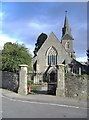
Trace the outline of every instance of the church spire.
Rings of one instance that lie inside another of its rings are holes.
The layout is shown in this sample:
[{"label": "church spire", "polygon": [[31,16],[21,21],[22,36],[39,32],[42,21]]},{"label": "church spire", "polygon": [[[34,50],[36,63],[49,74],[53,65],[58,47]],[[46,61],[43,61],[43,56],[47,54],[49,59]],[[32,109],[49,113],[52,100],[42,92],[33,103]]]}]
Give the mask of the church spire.
[{"label": "church spire", "polygon": [[66,34],[72,35],[71,34],[71,29],[68,22],[67,11],[65,11],[65,16],[64,27],[62,29],[62,37]]}]

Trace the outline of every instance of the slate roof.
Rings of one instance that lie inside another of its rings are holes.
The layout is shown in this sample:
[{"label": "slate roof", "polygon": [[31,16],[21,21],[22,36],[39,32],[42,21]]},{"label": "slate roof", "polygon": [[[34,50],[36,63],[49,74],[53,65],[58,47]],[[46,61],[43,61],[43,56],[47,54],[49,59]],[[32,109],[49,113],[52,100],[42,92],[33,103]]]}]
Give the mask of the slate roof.
[{"label": "slate roof", "polygon": [[62,40],[74,40],[72,36],[68,34],[65,34],[62,38]]}]

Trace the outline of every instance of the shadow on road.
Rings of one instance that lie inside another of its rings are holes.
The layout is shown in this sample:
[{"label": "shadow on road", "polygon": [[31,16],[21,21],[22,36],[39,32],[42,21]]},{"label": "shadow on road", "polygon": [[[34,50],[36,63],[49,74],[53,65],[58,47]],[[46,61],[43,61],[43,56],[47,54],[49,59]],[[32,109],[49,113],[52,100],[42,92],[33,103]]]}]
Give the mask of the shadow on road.
[{"label": "shadow on road", "polygon": [[46,94],[47,96],[47,91],[43,91],[45,90],[41,91],[36,91],[37,94]]},{"label": "shadow on road", "polygon": [[33,93],[37,94],[41,94],[48,95],[47,91],[43,90],[39,91],[33,91]]},{"label": "shadow on road", "polygon": [[39,94],[47,95],[51,95],[55,96],[56,95],[52,93],[48,93],[48,91],[42,90],[40,91],[35,91],[32,93]]}]

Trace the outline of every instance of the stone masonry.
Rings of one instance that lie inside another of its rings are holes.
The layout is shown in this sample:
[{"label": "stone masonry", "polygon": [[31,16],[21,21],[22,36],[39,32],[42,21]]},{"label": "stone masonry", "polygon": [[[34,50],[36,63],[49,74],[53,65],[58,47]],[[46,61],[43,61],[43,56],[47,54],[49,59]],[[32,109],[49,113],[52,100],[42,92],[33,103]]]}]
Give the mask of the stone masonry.
[{"label": "stone masonry", "polygon": [[18,93],[23,95],[27,95],[28,94],[27,85],[27,69],[28,65],[23,65],[25,64],[21,65],[20,66],[19,79],[19,88]]}]

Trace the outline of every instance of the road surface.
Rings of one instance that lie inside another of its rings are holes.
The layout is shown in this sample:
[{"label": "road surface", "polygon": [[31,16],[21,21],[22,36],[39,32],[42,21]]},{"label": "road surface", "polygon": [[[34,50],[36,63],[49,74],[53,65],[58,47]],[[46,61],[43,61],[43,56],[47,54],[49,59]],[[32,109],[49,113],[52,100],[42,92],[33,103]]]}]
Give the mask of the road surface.
[{"label": "road surface", "polygon": [[85,108],[70,107],[56,104],[52,104],[39,102],[35,102],[29,101],[19,100],[13,99],[6,97],[3,96],[2,99],[2,117],[5,118],[86,118],[87,116],[87,109]]}]

